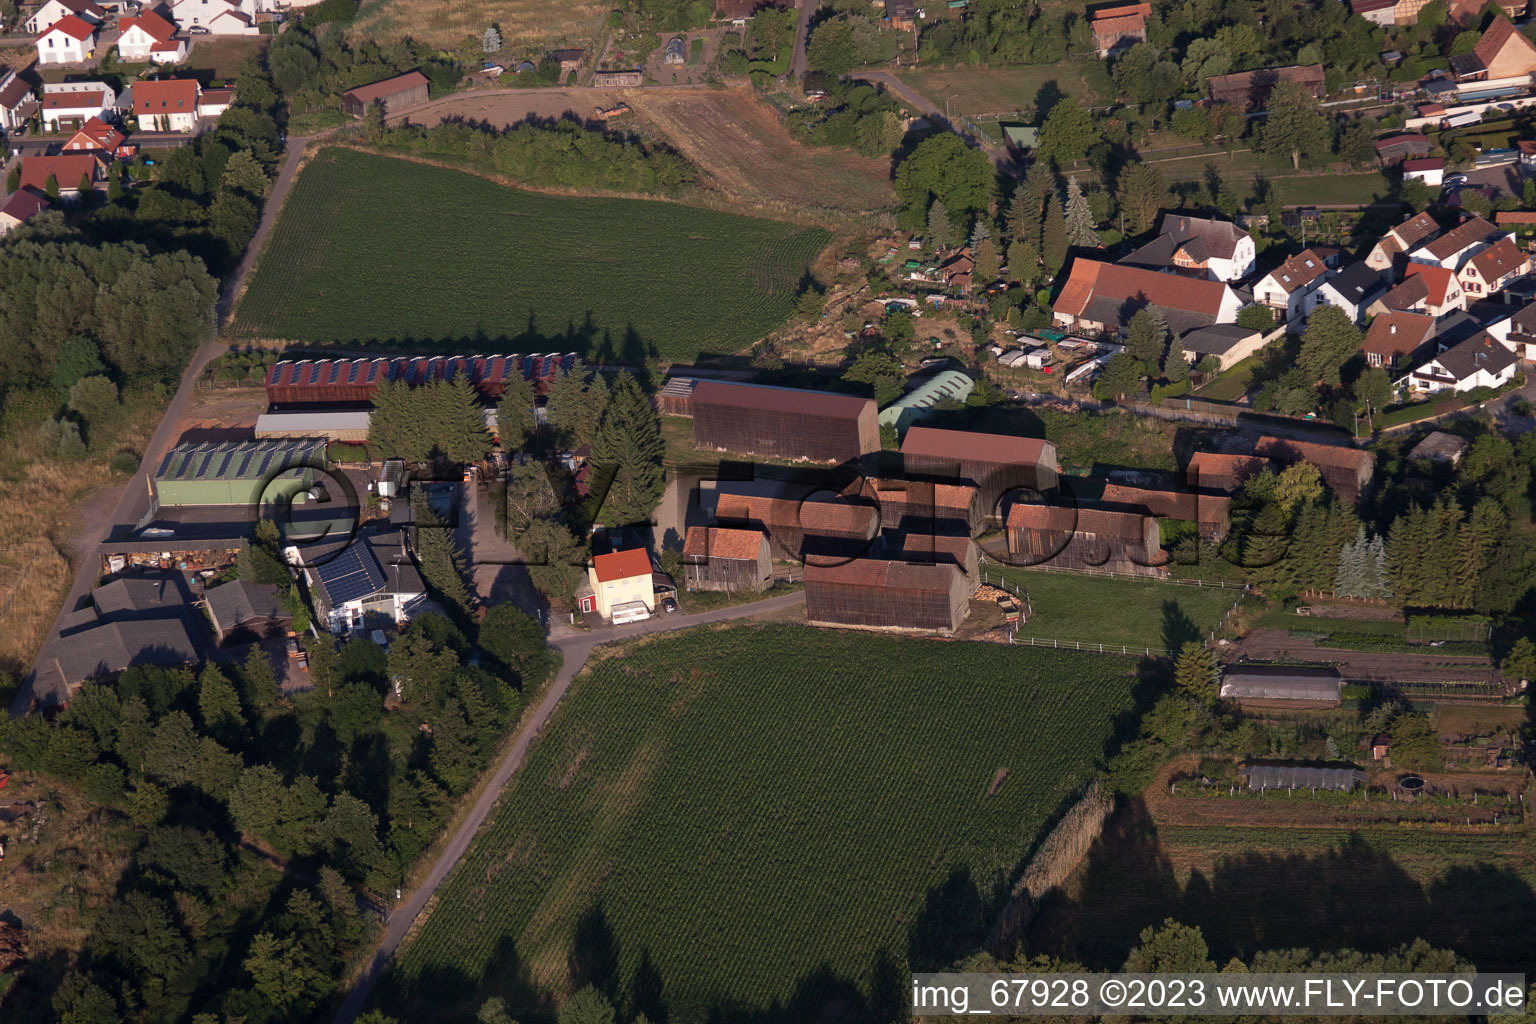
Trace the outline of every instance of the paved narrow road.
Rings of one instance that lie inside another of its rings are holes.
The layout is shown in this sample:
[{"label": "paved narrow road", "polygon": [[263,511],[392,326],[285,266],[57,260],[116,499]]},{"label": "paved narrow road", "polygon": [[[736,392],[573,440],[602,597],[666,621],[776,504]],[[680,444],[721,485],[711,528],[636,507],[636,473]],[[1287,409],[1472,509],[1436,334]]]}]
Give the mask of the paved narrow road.
[{"label": "paved narrow road", "polygon": [[810,24],[819,5],[819,0],[799,0],[796,35],[790,68],[790,73],[798,85],[802,81],[807,69],[807,52]]},{"label": "paved narrow road", "polygon": [[[123,489],[117,502],[108,508],[105,504],[89,509],[73,546],[79,561],[74,582],[27,678],[9,708],[14,715],[24,714],[37,702],[45,705],[67,699],[67,688],[56,672],[50,672],[59,640],[58,633],[64,616],[72,612],[89,593],[100,574],[96,552],[117,527],[132,527],[149,509],[149,476],[165,451],[175,443],[176,428],[194,392],[203,370],[228,347],[216,337],[200,347],[182,376],[177,391],[143,452],[139,468]],[[290,138],[285,159],[275,180],[257,229],[239,265],[224,284],[215,306],[215,332],[228,326],[227,321],[247,277],[272,228],[298,170],[306,145],[320,135]]]},{"label": "paved narrow road", "polygon": [[531,719],[525,722],[464,821],[444,847],[422,884],[389,915],[386,930],[370,962],[334,1017],[334,1024],[350,1024],[361,1010],[388,963],[425,906],[467,850],[474,837],[501,797],[502,790],[520,767],[533,740],[540,734],[594,648],[617,640],[782,611],[803,602],[803,591],[766,600],[689,615],[662,616],[631,625],[564,635],[553,642],[563,655],[562,666]]},{"label": "paved narrow road", "polygon": [[956,122],[952,122],[943,110],[901,80],[894,74],[887,72],[856,72],[851,77],[880,86],[909,106],[917,110],[934,123],[958,135],[987,155],[999,171],[1012,175],[1017,173],[1018,169],[1013,157],[1006,149],[972,133]]}]

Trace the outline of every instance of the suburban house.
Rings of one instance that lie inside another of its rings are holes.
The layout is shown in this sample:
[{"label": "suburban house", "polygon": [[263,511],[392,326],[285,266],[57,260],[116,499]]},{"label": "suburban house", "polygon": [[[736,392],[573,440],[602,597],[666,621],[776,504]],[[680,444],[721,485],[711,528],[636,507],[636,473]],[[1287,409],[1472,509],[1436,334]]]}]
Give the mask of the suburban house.
[{"label": "suburban house", "polygon": [[1104,59],[1147,39],[1146,20],[1151,14],[1151,5],[1147,3],[1137,4],[1094,10],[1090,27],[1094,40],[1095,56]]},{"label": "suburban house", "polygon": [[1409,132],[1388,137],[1377,141],[1374,145],[1378,158],[1383,166],[1391,166],[1413,159],[1427,157],[1433,150],[1433,144],[1425,135],[1415,132]]},{"label": "suburban house", "polygon": [[118,99],[111,87],[104,82],[74,82],[70,83],[44,83],[40,114],[46,131],[57,131],[79,128],[92,119],[109,120],[115,117]]},{"label": "suburban house", "polygon": [[136,82],[132,87],[132,109],[141,131],[191,133],[198,130],[200,121],[197,111],[201,88],[196,79],[170,79],[166,80]]},{"label": "suburban house", "polygon": [[63,153],[91,153],[96,154],[105,161],[111,162],[128,155],[124,146],[125,136],[120,130],[94,116],[78,129],[62,147]]},{"label": "suburban house", "polygon": [[360,534],[330,557],[312,559],[313,564],[306,564],[302,570],[319,619],[331,633],[341,634],[384,626],[400,626],[407,622],[411,613],[426,600],[426,589],[419,572],[405,550],[402,530]]},{"label": "suburban house", "polygon": [[42,32],[36,39],[37,61],[40,65],[82,63],[94,59],[97,42],[97,26],[75,15],[71,14],[64,17]]},{"label": "suburban house", "polygon": [[1307,316],[1321,302],[1318,293],[1328,272],[1328,263],[1325,257],[1313,249],[1306,249],[1259,279],[1254,286],[1254,301],[1278,312],[1285,323]]},{"label": "suburban house", "polygon": [[1256,455],[1228,454],[1207,452],[1195,452],[1190,457],[1185,469],[1185,479],[1187,486],[1202,493],[1232,494],[1241,489],[1248,479],[1258,475],[1269,465],[1268,460]]},{"label": "suburban house", "polygon": [[587,571],[586,585],[577,592],[579,610],[584,614],[595,613],[617,625],[646,618],[654,611],[655,601],[651,562],[647,550],[637,548],[595,556]]},{"label": "suburban house", "polygon": [[753,530],[695,526],[688,528],[682,554],[686,586],[691,589],[722,591],[763,591],[771,583],[771,558],[768,539],[762,532]]},{"label": "suburban house", "polygon": [[169,11],[171,20],[185,31],[205,30],[211,35],[259,35],[260,29],[256,15],[269,11],[270,5],[259,0],[171,0]]},{"label": "suburban house", "polygon": [[872,399],[826,392],[701,379],[693,389],[691,399],[695,447],[783,459],[843,463],[880,449],[879,431],[876,406]]},{"label": "suburban house", "polygon": [[1007,548],[1011,562],[1022,565],[1047,564],[1061,568],[1092,569],[1147,576],[1166,576],[1166,556],[1161,550],[1157,519],[1142,513],[1017,502],[1010,509],[1006,520]]},{"label": "suburban house", "polygon": [[1389,311],[1379,314],[1372,320],[1363,340],[1362,349],[1368,366],[1394,369],[1414,365],[1433,350],[1436,325],[1435,317],[1412,312]]},{"label": "suburban house", "polygon": [[36,103],[32,95],[32,87],[13,71],[6,71],[0,78],[0,130],[15,131],[23,127]]},{"label": "suburban house", "polygon": [[215,122],[228,110],[234,100],[235,92],[234,88],[211,88],[201,90],[198,99],[197,111],[200,124]]},{"label": "suburban house", "polygon": [[1402,175],[1404,180],[1419,180],[1432,187],[1439,188],[1443,182],[1445,163],[1444,159],[1439,157],[1426,157],[1406,160],[1402,163]]},{"label": "suburban house", "polygon": [[1495,388],[1511,380],[1515,374],[1518,360],[1514,352],[1484,332],[1441,352],[1409,375],[1409,386],[1416,390],[1433,393],[1449,390],[1465,392],[1478,388]]},{"label": "suburban house", "polygon": [[1437,234],[1440,229],[1438,224],[1428,213],[1420,212],[1389,231],[1376,243],[1364,261],[1373,269],[1385,272],[1393,269],[1396,258],[1405,254]]},{"label": "suburban house", "polygon": [[1120,260],[1120,264],[1231,283],[1240,280],[1252,271],[1256,256],[1255,244],[1251,235],[1231,222],[1176,213],[1168,213],[1163,216],[1158,237]]},{"label": "suburban house", "polygon": [[342,107],[345,113],[356,118],[361,118],[372,103],[380,104],[386,116],[397,111],[425,103],[428,97],[429,82],[425,75],[418,71],[412,71],[405,74],[350,90],[343,94]]},{"label": "suburban house", "polygon": [[1211,101],[1230,103],[1247,112],[1264,110],[1274,87],[1283,80],[1299,86],[1318,99],[1323,97],[1325,90],[1325,73],[1321,64],[1256,70],[1208,77],[1207,82]]},{"label": "suburban house", "polygon": [[101,26],[107,19],[108,13],[104,8],[89,0],[46,0],[24,21],[23,26],[27,33],[35,35],[40,34],[67,16],[74,16],[94,26]]},{"label": "suburban house", "polygon": [[807,566],[804,575],[807,621],[813,624],[906,630],[953,632],[967,616],[971,589],[963,573],[953,564],[918,564],[882,559],[860,558],[830,566]]},{"label": "suburban house", "polygon": [[1471,52],[1450,56],[1449,61],[1451,71],[1458,82],[1481,81],[1501,81],[1511,79],[1527,79],[1536,69],[1536,46],[1511,23],[1507,17],[1500,16],[1494,18]]},{"label": "suburban house", "polygon": [[1462,291],[1473,300],[1498,293],[1513,281],[1528,274],[1531,269],[1531,259],[1508,237],[1503,237],[1490,246],[1477,253],[1462,266],[1457,275]]},{"label": "suburban house", "polygon": [[1259,351],[1264,346],[1264,335],[1259,331],[1234,324],[1218,324],[1190,331],[1180,339],[1182,349],[1187,360],[1193,364],[1209,356],[1218,359],[1219,370],[1224,370]]},{"label": "suburban house", "polygon": [[1499,228],[1481,217],[1473,216],[1446,233],[1421,244],[1409,252],[1410,262],[1444,267],[1456,272],[1474,255],[1491,245],[1500,238],[1512,238],[1514,233]]},{"label": "suburban house", "polygon": [[20,186],[15,192],[11,193],[0,207],[0,237],[26,222],[50,205],[46,195],[39,191]]},{"label": "suburban house", "polygon": [[1530,361],[1536,360],[1536,302],[1525,306],[1513,315],[1508,323],[1508,329],[1504,342],[1521,360]]},{"label": "suburban house", "polygon": [[1287,465],[1299,462],[1306,462],[1318,468],[1324,482],[1338,495],[1351,503],[1356,502],[1369,485],[1374,473],[1374,460],[1370,452],[1355,448],[1298,441],[1266,435],[1259,438],[1255,445],[1255,454]]},{"label": "suburban house", "polygon": [[1363,262],[1355,262],[1321,283],[1317,295],[1320,303],[1341,308],[1356,325],[1364,321],[1368,307],[1387,293],[1389,287],[1381,274]]},{"label": "suburban house", "polygon": [[1367,308],[1373,315],[1389,311],[1407,311],[1424,313],[1437,319],[1445,317],[1458,310],[1466,310],[1467,300],[1456,274],[1447,268],[1419,263],[1411,263],[1405,268],[1405,280]]},{"label": "suburban house", "polygon": [[232,580],[206,590],[203,602],[220,645],[232,639],[250,641],[265,637],[283,635],[291,625],[292,617],[283,607],[279,590],[276,585],[255,583],[245,580]]},{"label": "suburban house", "polygon": [[1082,258],[1074,259],[1069,278],[1052,307],[1054,324],[1061,329],[1118,335],[1138,310],[1153,303],[1162,309],[1171,332],[1178,335],[1217,323],[1234,323],[1243,303],[1231,287],[1221,281],[1187,279],[1137,267]]},{"label": "suburban house", "polygon": [[906,480],[964,484],[976,488],[979,513],[985,516],[1000,516],[1002,502],[1013,492],[1024,490],[1047,493],[1057,489],[1060,470],[1055,444],[1039,439],[1015,436],[914,426],[903,436],[901,449],[902,475]]},{"label": "suburban house", "polygon": [[176,36],[177,27],[153,10],[146,10],[137,17],[123,18],[119,23],[122,33],[117,43],[120,59],[133,62],[176,63],[187,57],[187,40]]},{"label": "suburban house", "polygon": [[66,201],[78,198],[83,184],[88,181],[93,188],[101,179],[102,165],[100,159],[92,154],[61,154],[53,156],[27,157],[22,161],[20,187],[33,189],[46,195],[50,192],[49,185],[50,180],[59,198]]}]

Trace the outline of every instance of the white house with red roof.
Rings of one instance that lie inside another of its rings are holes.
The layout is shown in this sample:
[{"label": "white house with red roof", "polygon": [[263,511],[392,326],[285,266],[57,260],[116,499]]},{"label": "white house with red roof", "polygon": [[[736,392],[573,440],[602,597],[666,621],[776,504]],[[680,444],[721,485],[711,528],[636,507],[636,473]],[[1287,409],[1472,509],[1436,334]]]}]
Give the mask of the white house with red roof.
[{"label": "white house with red roof", "polygon": [[67,16],[73,15],[95,26],[101,26],[106,20],[109,14],[104,8],[89,0],[46,0],[24,21],[24,27],[27,32],[35,35],[43,32]]},{"label": "white house with red roof", "polygon": [[1478,388],[1497,388],[1513,378],[1518,362],[1516,354],[1484,331],[1440,353],[1409,374],[1409,386],[1415,390],[1432,393],[1447,391],[1466,392]]},{"label": "white house with red roof", "polygon": [[139,81],[132,86],[132,112],[141,131],[191,133],[198,129],[200,120],[198,110],[201,93],[200,83],[194,79],[169,79],[157,81]]},{"label": "white house with red roof", "polygon": [[1171,331],[1177,335],[1216,324],[1234,323],[1243,302],[1225,282],[1188,278],[1144,268],[1081,258],[1074,260],[1068,281],[1052,307],[1054,324],[1067,330],[1118,334],[1140,308],[1154,304],[1161,309]]},{"label": "white house with red roof", "polygon": [[1474,301],[1500,292],[1512,282],[1528,274],[1531,269],[1531,260],[1510,238],[1504,237],[1471,257],[1456,274],[1463,292]]},{"label": "white house with red roof", "polygon": [[176,36],[176,26],[151,9],[136,17],[124,18],[119,23],[122,33],[117,43],[120,59],[132,62],[177,63],[187,57],[187,40]]},{"label": "white house with red roof", "polygon": [[23,189],[29,188],[46,195],[51,181],[61,199],[70,200],[78,197],[82,190],[81,185],[88,183],[92,188],[101,180],[102,163],[98,155],[83,153],[73,153],[50,156],[32,156],[22,160],[19,185]]},{"label": "white house with red roof", "polygon": [[35,105],[31,86],[14,71],[6,71],[0,78],[0,130],[13,131],[20,129],[25,123]]},{"label": "white house with red roof", "polygon": [[579,610],[584,614],[594,612],[616,624],[648,618],[655,608],[655,593],[650,558],[646,549],[630,549],[596,556],[588,568],[586,585],[577,592]]},{"label": "white house with red roof", "polygon": [[94,59],[97,43],[97,26],[72,14],[64,17],[40,34],[36,40],[39,65],[82,63]]},{"label": "white house with red roof", "polygon": [[1307,316],[1321,301],[1319,291],[1328,276],[1329,266],[1327,256],[1314,249],[1309,248],[1289,259],[1254,284],[1254,301],[1280,313],[1286,322]]},{"label": "white house with red roof", "polygon": [[171,19],[184,30],[190,32],[205,30],[212,35],[257,35],[260,31],[257,16],[274,10],[270,0],[173,0],[169,9]]},{"label": "white house with red roof", "polygon": [[85,82],[44,83],[41,113],[45,131],[59,131],[76,129],[94,118],[106,121],[116,116],[118,97],[108,84],[98,81]]},{"label": "white house with red roof", "polygon": [[1447,268],[1419,263],[1411,263],[1406,266],[1404,280],[1380,299],[1369,307],[1367,312],[1375,316],[1388,311],[1417,312],[1439,319],[1466,308],[1467,300],[1456,274]]},{"label": "white house with red roof", "polygon": [[1451,230],[1418,246],[1409,252],[1409,261],[1444,267],[1452,271],[1459,271],[1468,260],[1501,238],[1513,238],[1513,232],[1498,227],[1481,217],[1473,216]]},{"label": "white house with red roof", "polygon": [[124,145],[125,136],[122,131],[94,116],[80,127],[63,146],[63,153],[79,153],[96,154],[105,160],[112,161],[130,155]]}]

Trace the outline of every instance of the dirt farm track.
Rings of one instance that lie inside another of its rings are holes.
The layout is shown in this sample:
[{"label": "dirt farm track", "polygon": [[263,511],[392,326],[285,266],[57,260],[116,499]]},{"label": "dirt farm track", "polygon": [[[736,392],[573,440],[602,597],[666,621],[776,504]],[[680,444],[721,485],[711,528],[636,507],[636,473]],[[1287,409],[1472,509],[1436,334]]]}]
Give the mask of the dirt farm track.
[{"label": "dirt farm track", "polygon": [[772,210],[811,210],[858,215],[889,208],[895,200],[888,179],[888,162],[838,150],[810,148],[791,138],[779,115],[744,89],[727,90],[655,86],[635,89],[483,89],[454,94],[401,114],[399,119],[426,126],[457,117],[505,128],[529,117],[554,118],[569,115],[591,120],[598,109],[628,104],[633,112],[612,121],[614,129],[630,129],[667,141],[704,171],[703,186],[735,201]]}]

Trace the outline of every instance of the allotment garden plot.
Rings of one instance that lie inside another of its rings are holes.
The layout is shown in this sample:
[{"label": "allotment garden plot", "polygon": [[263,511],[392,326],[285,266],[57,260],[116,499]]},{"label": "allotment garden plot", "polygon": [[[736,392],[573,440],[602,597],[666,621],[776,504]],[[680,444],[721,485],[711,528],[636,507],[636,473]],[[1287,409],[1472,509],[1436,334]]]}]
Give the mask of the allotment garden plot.
[{"label": "allotment garden plot", "polygon": [[377,1003],[404,1017],[429,1006],[444,1019],[467,1015],[490,994],[561,993],[596,976],[628,1011],[679,1024],[706,1020],[712,1008],[798,1007],[811,1020],[840,985],[847,1001],[901,1000],[906,967],[942,964],[980,946],[996,898],[1054,816],[1081,792],[1133,696],[1134,659],[770,625],[701,630],[613,650],[579,679],[490,820],[387,977]]},{"label": "allotment garden plot", "polygon": [[807,267],[831,238],[825,231],[657,201],[552,196],[515,189],[470,174],[335,147],[317,153],[296,182],[236,314],[239,335],[339,346],[455,350],[477,347],[575,348],[593,356],[636,361],[653,347],[664,360],[690,360],[701,352],[737,352],[782,324],[792,311]]}]

